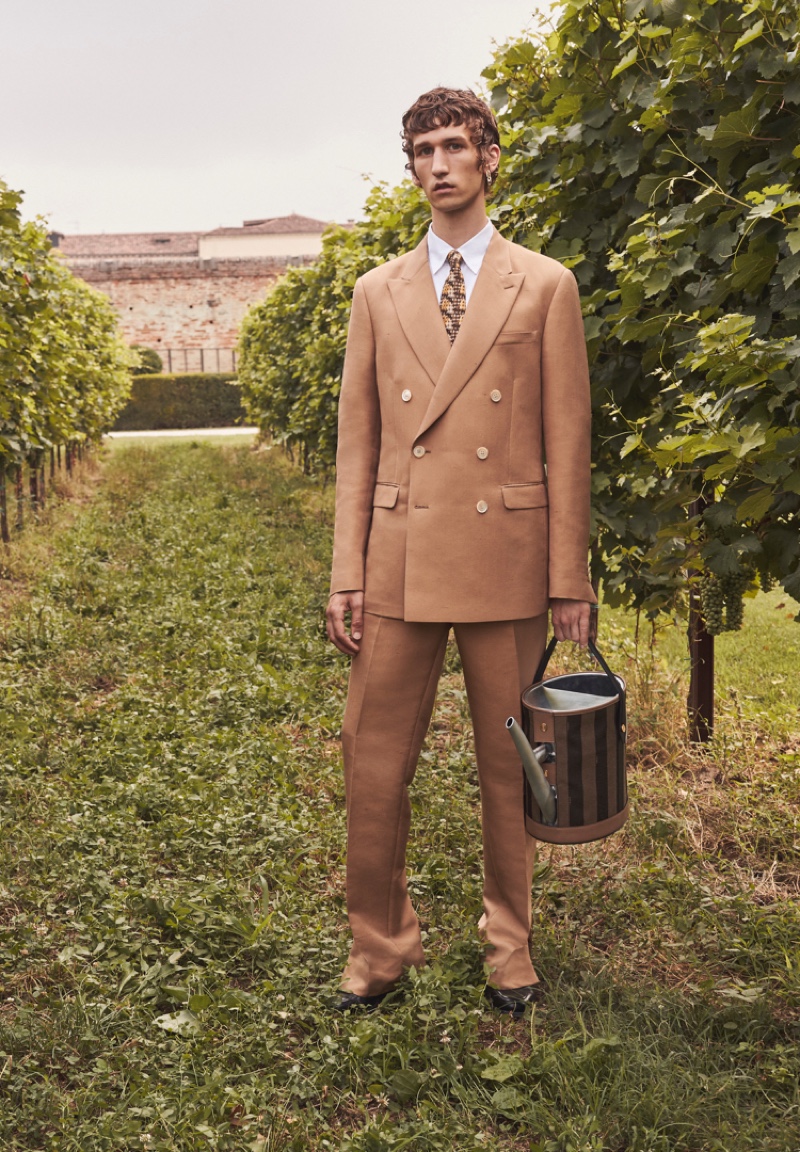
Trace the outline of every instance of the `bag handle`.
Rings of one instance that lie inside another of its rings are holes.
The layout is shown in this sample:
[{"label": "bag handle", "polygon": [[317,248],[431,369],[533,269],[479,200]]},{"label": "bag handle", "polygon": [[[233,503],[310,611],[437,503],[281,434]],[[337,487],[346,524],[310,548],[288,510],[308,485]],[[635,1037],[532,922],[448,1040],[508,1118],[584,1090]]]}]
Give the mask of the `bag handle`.
[{"label": "bag handle", "polygon": [[[558,642],[557,638],[553,635],[543,655],[534,675],[533,684],[539,683],[543,678],[547,666]],[[619,691],[620,685],[610,668],[594,642],[591,638],[588,642],[588,648],[593,657],[608,677],[614,682],[615,688]]]},{"label": "bag handle", "polygon": [[[588,648],[592,656],[612,683],[619,698],[618,722],[624,739],[627,740],[626,706],[626,692],[623,686],[615,676],[594,642],[591,638],[588,642]],[[538,684],[543,680],[545,671],[558,642],[555,634],[551,639],[542,657],[533,679],[533,685]]]}]

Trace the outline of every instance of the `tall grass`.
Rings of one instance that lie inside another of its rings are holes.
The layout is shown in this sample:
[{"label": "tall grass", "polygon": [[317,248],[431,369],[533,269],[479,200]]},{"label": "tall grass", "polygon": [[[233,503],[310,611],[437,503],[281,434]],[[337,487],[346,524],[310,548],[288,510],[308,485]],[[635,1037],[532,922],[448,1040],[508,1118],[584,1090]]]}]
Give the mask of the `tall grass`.
[{"label": "tall grass", "polygon": [[[758,707],[724,708],[716,743],[695,751],[682,738],[683,685],[671,666],[637,657],[627,622],[611,614],[603,621],[603,647],[633,684],[632,819],[615,838],[581,848],[542,848],[535,881],[532,953],[550,988],[544,1005],[519,1023],[494,1016],[483,1007],[484,961],[474,932],[480,909],[478,792],[457,655],[451,651],[416,786],[410,886],[424,925],[429,967],[410,974],[392,1004],[371,1017],[341,1019],[328,1007],[348,948],[343,903],[343,799],[337,742],[347,667],[323,638],[322,617],[330,549],[330,496],[269,452],[192,443],[115,448],[93,502],[47,532],[47,563],[26,567],[22,553],[6,556],[5,580],[18,579],[0,654],[3,747],[0,915],[0,1143],[9,1150],[282,1150],[506,1149],[560,1152],[793,1152],[800,1146],[800,957],[798,947],[800,749],[789,732],[759,727]],[[786,620],[782,644],[797,643]]]}]

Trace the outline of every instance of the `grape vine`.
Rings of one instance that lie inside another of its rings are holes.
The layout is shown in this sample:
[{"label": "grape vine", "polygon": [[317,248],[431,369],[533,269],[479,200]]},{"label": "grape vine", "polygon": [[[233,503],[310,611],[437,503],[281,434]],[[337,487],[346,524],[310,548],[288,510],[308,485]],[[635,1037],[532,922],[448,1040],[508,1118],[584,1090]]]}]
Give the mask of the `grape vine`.
[{"label": "grape vine", "polygon": [[[747,580],[776,581],[800,601],[800,84],[797,78],[799,0],[629,0],[563,0],[556,29],[547,39],[523,38],[501,47],[483,73],[498,115],[504,154],[490,212],[506,237],[561,261],[575,273],[581,291],[593,386],[593,578],[602,583],[605,602],[639,609],[649,616],[686,610],[688,572],[731,573],[747,558]],[[251,416],[320,471],[334,467],[339,380],[352,286],[357,274],[411,247],[423,234],[428,212],[409,182],[396,190],[376,189],[358,225],[328,235],[320,264],[294,274],[251,314],[242,334],[241,375]],[[721,627],[736,628],[742,600],[732,577],[709,579],[710,603],[722,596]],[[702,495],[706,508],[699,517],[686,510]],[[725,541],[714,534],[717,521],[726,525]]]},{"label": "grape vine", "polygon": [[23,468],[29,473],[27,488],[35,505],[43,498],[44,462],[49,453],[52,464],[64,448],[68,466],[82,446],[97,440],[110,428],[129,395],[132,358],[118,332],[116,317],[108,299],[73,276],[51,249],[45,229],[39,224],[21,221],[21,194],[0,183],[0,529],[4,540],[9,535],[6,511],[6,477],[14,483],[19,521],[24,500]]}]

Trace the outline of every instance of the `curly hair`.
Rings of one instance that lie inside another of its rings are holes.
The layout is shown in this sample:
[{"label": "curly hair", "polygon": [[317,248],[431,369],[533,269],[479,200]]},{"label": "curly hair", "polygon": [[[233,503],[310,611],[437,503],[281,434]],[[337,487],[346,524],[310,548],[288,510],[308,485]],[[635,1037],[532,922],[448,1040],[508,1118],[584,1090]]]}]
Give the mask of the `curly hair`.
[{"label": "curly hair", "polygon": [[[403,116],[402,147],[407,159],[406,168],[416,180],[413,151],[413,139],[416,135],[452,125],[466,125],[472,142],[479,152],[481,165],[487,161],[486,151],[492,145],[499,145],[499,131],[495,117],[488,105],[470,90],[437,87],[420,96]],[[487,191],[491,184],[491,178],[487,178]]]}]

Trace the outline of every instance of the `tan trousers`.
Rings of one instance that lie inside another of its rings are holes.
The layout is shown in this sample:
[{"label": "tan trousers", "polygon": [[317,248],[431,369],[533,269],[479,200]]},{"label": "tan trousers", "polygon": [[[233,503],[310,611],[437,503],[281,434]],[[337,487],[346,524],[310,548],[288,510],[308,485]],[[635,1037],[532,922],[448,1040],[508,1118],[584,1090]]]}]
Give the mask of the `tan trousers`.
[{"label": "tan trousers", "polygon": [[[405,863],[411,811],[409,790],[432,713],[450,624],[414,623],[366,614],[360,651],[353,660],[342,734],[348,818],[347,907],[354,942],[341,984],[344,990],[370,996],[391,988],[406,968],[424,964],[419,924],[407,892]],[[511,714],[519,718],[521,691],[530,684],[546,642],[547,614],[530,619],[453,625],[462,663],[474,732],[482,811],[484,876],[483,913],[478,929],[490,947],[487,957],[496,987],[511,988],[538,982],[530,959],[531,886],[535,847],[524,826],[522,768],[504,722]]]}]

